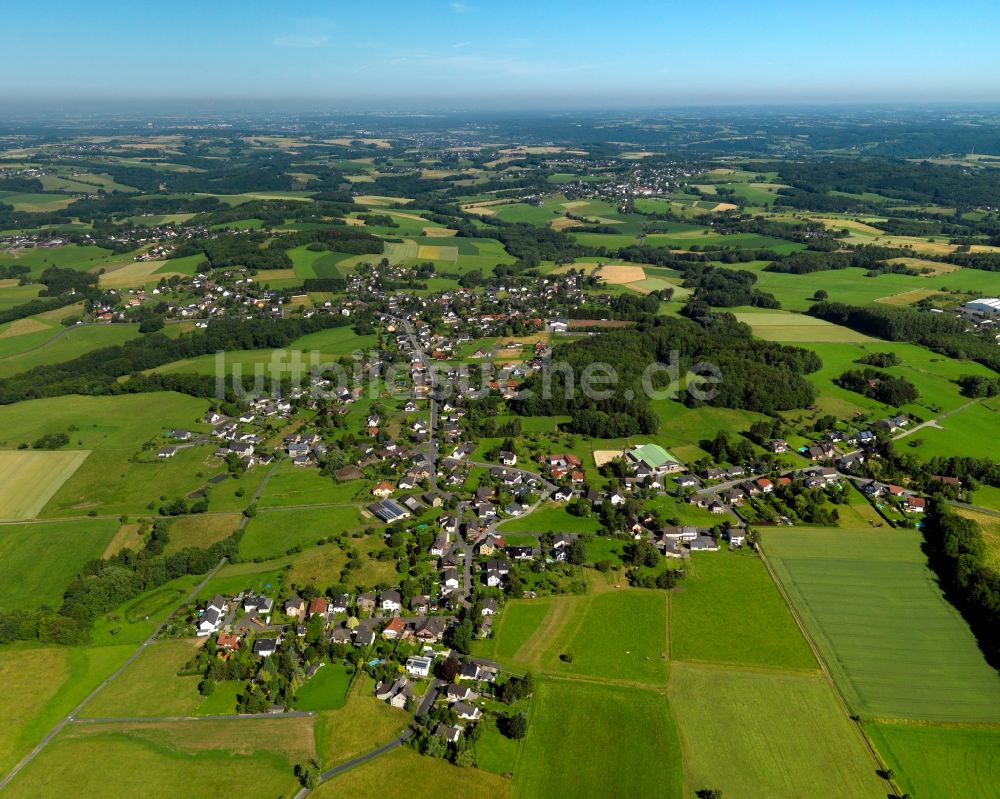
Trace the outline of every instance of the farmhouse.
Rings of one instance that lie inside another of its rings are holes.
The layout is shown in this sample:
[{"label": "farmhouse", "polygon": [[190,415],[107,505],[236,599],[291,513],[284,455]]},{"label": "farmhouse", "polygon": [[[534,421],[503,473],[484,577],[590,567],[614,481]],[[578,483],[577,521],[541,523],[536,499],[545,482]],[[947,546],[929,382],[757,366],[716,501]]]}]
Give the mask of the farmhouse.
[{"label": "farmhouse", "polygon": [[636,446],[627,452],[626,456],[633,464],[637,468],[645,467],[658,476],[683,470],[683,466],[673,455],[663,448],[655,444],[645,444]]}]

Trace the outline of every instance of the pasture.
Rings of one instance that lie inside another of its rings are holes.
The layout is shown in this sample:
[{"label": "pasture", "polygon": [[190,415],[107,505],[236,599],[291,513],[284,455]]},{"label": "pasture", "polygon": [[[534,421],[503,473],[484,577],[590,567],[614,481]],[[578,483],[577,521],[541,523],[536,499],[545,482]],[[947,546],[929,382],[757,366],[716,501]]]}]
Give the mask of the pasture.
[{"label": "pasture", "polygon": [[[535,600],[517,606],[509,621],[502,621],[497,633],[495,653],[515,665],[538,672],[566,677],[574,676],[632,685],[664,686],[667,674],[667,596],[661,591],[627,590]],[[572,657],[571,663],[559,659],[564,653]],[[543,615],[538,606],[547,608]]]},{"label": "pasture", "polygon": [[35,518],[64,483],[76,472],[90,453],[86,451],[60,451],[18,450],[14,451],[0,451],[0,519],[10,519],[19,520]]},{"label": "pasture", "polygon": [[521,799],[549,799],[556,796],[591,797],[595,798],[653,796],[678,799],[683,795],[683,779],[680,746],[666,697],[660,693],[601,684],[549,679],[537,680],[531,708],[531,720],[514,776],[515,793]]},{"label": "pasture", "polygon": [[80,713],[81,718],[174,716],[194,714],[203,699],[196,688],[200,679],[196,676],[178,677],[178,672],[194,656],[204,639],[161,640],[145,648],[136,660],[127,667],[123,673],[101,691]]},{"label": "pasture", "polygon": [[167,799],[179,795],[209,798],[217,794],[216,779],[205,780],[206,774],[224,774],[228,789],[241,796],[268,796],[291,795],[297,788],[292,765],[313,757],[311,719],[263,718],[255,719],[109,724],[76,723],[63,731],[6,789],[9,797],[72,796],[82,799],[113,799],[138,796]]},{"label": "pasture", "polygon": [[297,546],[306,547],[313,545],[320,539],[349,530],[357,530],[366,526],[354,506],[313,510],[299,510],[291,512],[273,511],[259,513],[247,526],[239,548],[241,556],[248,559],[278,556]]},{"label": "pasture", "polygon": [[701,665],[676,664],[672,667],[669,697],[676,717],[684,758],[685,796],[693,796],[695,791],[710,785],[732,799],[821,796],[825,799],[885,799],[886,785],[876,774],[876,765],[859,733],[836,700],[829,684],[820,676],[761,671],[745,671]]},{"label": "pasture", "polygon": [[58,606],[65,590],[87,562],[101,556],[119,526],[117,520],[80,519],[61,522],[44,522],[0,525],[0,608],[7,610],[35,608],[43,605]]},{"label": "pasture", "polygon": [[896,782],[915,799],[960,799],[995,796],[1000,780],[1000,727],[981,727],[892,724],[870,724],[864,729],[884,760],[897,773]]},{"label": "pasture", "polygon": [[[346,702],[337,710],[320,710],[317,714],[315,724],[316,751],[323,767],[330,767],[383,744],[394,737],[408,724],[410,717],[404,710],[394,708],[374,698],[374,681],[362,671],[347,690]],[[331,667],[327,664],[321,671]]]},{"label": "pasture", "polygon": [[309,711],[334,710],[344,707],[353,676],[353,670],[349,671],[347,667],[341,664],[331,664],[327,663],[299,689],[296,698],[295,709]]},{"label": "pasture", "polygon": [[138,326],[133,324],[89,324],[63,328],[52,325],[46,332],[38,331],[5,340],[0,350],[0,379],[27,371],[36,367],[68,361],[98,349],[118,345],[138,336]]},{"label": "pasture", "polygon": [[821,652],[830,671],[853,711],[868,719],[902,719],[951,722],[1000,722],[1000,677],[987,665],[966,623],[943,596],[920,548],[920,534],[912,531],[789,528],[768,530],[763,545],[783,586]]},{"label": "pasture", "polygon": [[[499,776],[478,768],[459,768],[442,759],[424,757],[404,745],[372,762],[351,770],[322,785],[310,794],[317,799],[333,799],[346,796],[371,797],[377,796],[381,799],[439,799],[444,795],[453,794],[464,799],[510,799],[511,783]],[[405,775],[405,778],[387,778],[388,774]]]},{"label": "pasture", "polygon": [[671,656],[673,660],[814,671],[817,665],[790,612],[760,558],[747,550],[694,554],[685,564],[686,575],[671,595]]},{"label": "pasture", "polygon": [[0,726],[0,773],[4,774],[37,744],[50,729],[122,663],[134,650],[133,646],[100,646],[79,648],[10,646],[5,646],[0,661],[0,680],[8,692],[4,714],[5,723]]}]

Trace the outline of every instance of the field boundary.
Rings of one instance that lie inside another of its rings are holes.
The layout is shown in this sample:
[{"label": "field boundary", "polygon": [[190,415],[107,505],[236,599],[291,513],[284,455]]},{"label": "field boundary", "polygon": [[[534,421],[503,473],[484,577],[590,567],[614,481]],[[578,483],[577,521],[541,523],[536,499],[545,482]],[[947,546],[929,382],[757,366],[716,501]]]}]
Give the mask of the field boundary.
[{"label": "field boundary", "polygon": [[[851,722],[853,727],[865,746],[876,766],[877,772],[887,774],[887,765],[872,742],[864,731],[860,718],[850,710],[845,697],[840,688],[833,679],[826,662],[813,638],[807,629],[771,564],[762,545],[758,545],[757,549],[768,573],[775,584],[792,617],[811,650],[819,665],[820,671],[828,684],[832,688],[837,701]],[[901,790],[894,780],[883,777],[890,787],[894,795],[901,795]]]}]

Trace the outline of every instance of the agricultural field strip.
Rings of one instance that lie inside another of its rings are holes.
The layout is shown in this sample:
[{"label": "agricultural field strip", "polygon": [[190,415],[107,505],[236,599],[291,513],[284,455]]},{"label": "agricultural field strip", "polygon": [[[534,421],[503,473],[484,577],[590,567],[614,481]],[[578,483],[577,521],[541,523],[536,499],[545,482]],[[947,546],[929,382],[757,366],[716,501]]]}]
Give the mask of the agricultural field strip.
[{"label": "agricultural field strip", "polygon": [[[122,674],[149,647],[166,624],[166,618],[114,672],[95,688],[68,714],[59,721],[25,757],[20,760],[0,781],[0,792],[25,768],[29,765],[68,724],[72,723],[78,714],[105,688]],[[227,561],[224,557],[183,600],[177,607],[192,602]]]}]

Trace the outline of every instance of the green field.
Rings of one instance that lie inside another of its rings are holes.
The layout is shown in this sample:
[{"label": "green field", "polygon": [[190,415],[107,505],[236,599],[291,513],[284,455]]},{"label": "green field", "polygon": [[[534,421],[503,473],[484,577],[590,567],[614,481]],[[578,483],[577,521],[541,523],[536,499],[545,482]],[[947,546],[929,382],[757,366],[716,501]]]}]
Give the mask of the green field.
[{"label": "green field", "polygon": [[401,747],[371,762],[349,771],[322,785],[310,795],[320,799],[339,799],[343,797],[378,797],[382,799],[439,799],[444,795],[452,794],[463,799],[508,799],[511,794],[510,783],[499,776],[478,768],[459,768],[442,759],[423,757],[407,747]]},{"label": "green field", "polygon": [[55,493],[79,468],[90,453],[86,451],[54,451],[19,450],[15,451],[0,451],[0,519],[22,520],[36,517]]},{"label": "green field", "polygon": [[550,610],[553,600],[548,598],[531,600],[512,600],[506,604],[498,622],[495,624],[493,637],[477,642],[476,651],[480,656],[504,662],[510,662],[521,647],[536,631]]},{"label": "green field", "polygon": [[145,648],[136,660],[86,706],[80,715],[87,718],[176,716],[193,714],[203,700],[197,689],[200,678],[196,676],[179,677],[178,673],[195,654],[203,640],[179,640],[159,641]]},{"label": "green field", "polygon": [[[609,590],[603,593],[542,599],[516,606],[510,622],[502,619],[498,630],[497,655],[520,667],[558,676],[574,676],[632,685],[664,686],[667,674],[667,628],[666,595],[658,591],[630,590],[617,592]],[[572,655],[572,663],[559,659],[562,654]],[[547,608],[541,619],[538,605]]]},{"label": "green field", "polygon": [[805,342],[866,342],[874,340],[848,328],[836,325],[813,317],[781,311],[768,311],[766,312],[744,312],[736,314],[738,320],[751,326],[755,336],[775,341],[796,343]]},{"label": "green field", "polygon": [[[32,340],[30,351],[11,352],[0,357],[0,378],[7,377],[44,365],[59,363],[74,359],[95,350],[118,345],[139,336],[138,326],[130,324],[88,325],[61,329],[54,329],[39,340]],[[5,350],[12,344],[20,344],[19,339],[29,337],[15,337],[4,340]]]},{"label": "green field", "polygon": [[532,532],[565,532],[569,533],[596,532],[600,530],[600,524],[597,517],[577,517],[567,512],[565,503],[553,503],[543,504],[538,510],[531,514],[514,518],[508,521],[504,522],[500,530],[505,533]]},{"label": "green field", "polygon": [[763,544],[784,587],[819,648],[830,671],[853,710],[867,719],[903,719],[956,722],[1000,722],[1000,676],[986,664],[966,623],[942,595],[920,549],[920,533],[900,530],[886,531],[793,528],[768,530]]},{"label": "green field", "polygon": [[746,550],[723,551],[693,555],[686,565],[686,575],[671,596],[671,657],[676,660],[811,670],[818,667],[813,656],[760,558]]},{"label": "green field", "polygon": [[827,799],[885,799],[886,785],[876,774],[876,763],[867,750],[862,737],[837,702],[824,677],[685,664],[672,666],[670,695],[684,752],[686,797],[705,787],[719,788],[727,799],[755,799],[759,797],[823,797]]},{"label": "green field", "polygon": [[4,715],[5,723],[0,726],[0,772],[5,773],[37,744],[52,727],[127,659],[134,649],[131,645],[99,646],[80,648],[50,647],[31,647],[20,645],[6,645],[0,651],[0,680],[8,692]]},{"label": "green field", "polygon": [[538,681],[532,702],[531,721],[514,777],[515,795],[521,799],[548,799],[559,796],[604,798],[614,796],[627,797],[654,796],[674,799],[683,796],[682,785],[683,779],[680,746],[666,698],[659,693],[600,684],[547,679]]},{"label": "green field", "polygon": [[297,787],[292,764],[306,760],[313,754],[310,719],[261,718],[230,721],[198,721],[133,724],[76,724],[63,731],[6,789],[9,797],[72,796],[81,798],[152,797],[216,797],[218,776],[224,774],[227,789],[239,796],[276,796],[293,794]]},{"label": "green field", "polygon": [[271,557],[279,555],[296,546],[308,547],[320,539],[349,530],[361,529],[366,526],[354,506],[314,510],[302,510],[291,512],[262,512],[248,524],[245,534],[240,544],[240,553],[244,558]]},{"label": "green field", "polygon": [[50,522],[0,525],[0,609],[9,610],[35,608],[43,605],[58,606],[66,589],[87,562],[100,556],[118,528],[117,520],[85,520],[65,522]]},{"label": "green field", "polygon": [[313,711],[328,710],[337,710],[345,705],[353,674],[348,668],[340,664],[324,664],[319,671],[300,688],[296,697],[295,708],[299,710]]},{"label": "green field", "polygon": [[885,761],[897,773],[896,782],[916,799],[961,799],[996,796],[1000,780],[1000,728],[893,724],[866,725],[866,731]]}]

